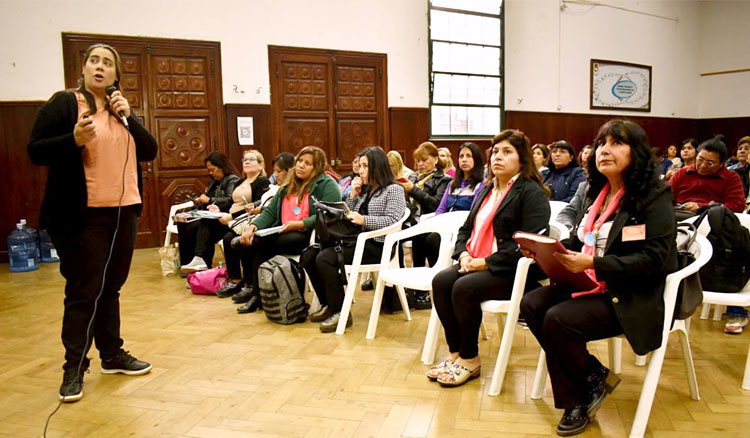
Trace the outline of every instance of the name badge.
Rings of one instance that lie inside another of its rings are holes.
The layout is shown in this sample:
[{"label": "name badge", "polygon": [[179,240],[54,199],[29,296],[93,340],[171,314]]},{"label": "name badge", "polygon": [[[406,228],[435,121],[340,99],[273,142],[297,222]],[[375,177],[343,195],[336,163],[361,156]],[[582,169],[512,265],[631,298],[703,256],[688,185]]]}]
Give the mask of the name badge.
[{"label": "name badge", "polygon": [[634,241],[645,240],[646,236],[646,227],[644,223],[640,225],[626,226],[622,228],[622,241],[625,242]]}]

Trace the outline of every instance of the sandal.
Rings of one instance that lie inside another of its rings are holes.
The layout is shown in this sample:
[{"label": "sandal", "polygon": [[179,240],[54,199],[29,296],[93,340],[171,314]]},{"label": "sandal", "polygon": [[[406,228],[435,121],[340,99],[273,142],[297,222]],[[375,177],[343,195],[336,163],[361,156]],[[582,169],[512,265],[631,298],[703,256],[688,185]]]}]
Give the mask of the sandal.
[{"label": "sandal", "polygon": [[432,381],[436,381],[441,375],[449,372],[451,367],[454,363],[449,359],[445,359],[445,360],[434,366],[428,370],[426,374],[427,378]]},{"label": "sandal", "polygon": [[437,380],[442,386],[453,387],[459,386],[475,378],[479,377],[481,369],[481,365],[473,370],[458,364],[454,363],[448,372],[440,375]]}]

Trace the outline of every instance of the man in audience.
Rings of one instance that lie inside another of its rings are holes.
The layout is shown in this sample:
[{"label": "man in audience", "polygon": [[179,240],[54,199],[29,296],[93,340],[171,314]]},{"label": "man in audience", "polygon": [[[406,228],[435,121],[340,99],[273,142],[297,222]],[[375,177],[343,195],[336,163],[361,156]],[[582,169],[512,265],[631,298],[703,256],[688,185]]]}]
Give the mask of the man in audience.
[{"label": "man in audience", "polygon": [[702,143],[699,147],[695,164],[681,168],[672,176],[668,182],[672,189],[674,198],[680,208],[695,213],[701,208],[707,206],[712,202],[720,203],[735,212],[743,212],[745,205],[744,191],[740,178],[736,173],[726,169],[724,164],[727,157],[727,148],[721,137],[717,136]]},{"label": "man in audience", "polygon": [[[679,169],[668,182],[672,189],[674,198],[680,208],[696,213],[699,209],[708,205],[712,202],[720,203],[735,212],[744,212],[745,200],[743,184],[738,174],[727,169],[724,164],[728,155],[726,146],[721,137],[717,136],[702,143],[699,147],[695,164]],[[728,306],[727,311],[728,320],[723,331],[730,334],[740,334],[748,321],[748,313],[743,307]]]}]

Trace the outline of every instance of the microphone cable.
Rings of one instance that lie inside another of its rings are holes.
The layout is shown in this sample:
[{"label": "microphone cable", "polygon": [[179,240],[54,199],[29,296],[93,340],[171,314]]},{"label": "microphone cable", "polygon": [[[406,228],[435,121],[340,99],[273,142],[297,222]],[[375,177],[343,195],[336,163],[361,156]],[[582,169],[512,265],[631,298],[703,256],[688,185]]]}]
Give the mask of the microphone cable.
[{"label": "microphone cable", "polygon": [[[114,245],[119,230],[121,209],[125,190],[125,179],[129,157],[129,151],[131,134],[126,126],[127,137],[126,154],[125,161],[123,168],[121,181],[122,185],[121,193],[118,201],[116,225],[110,245],[107,258],[103,270],[100,290],[94,302],[94,310],[91,318],[88,323],[86,334],[86,341],[84,349],[76,371],[76,379],[82,381],[81,370],[82,364],[87,355],[92,340],[91,331],[98,308],[98,304],[103,292],[105,284],[107,270],[113,253]],[[57,406],[49,415],[45,423],[43,437],[47,438],[48,427],[51,419],[58,411],[64,402],[60,399]]]}]

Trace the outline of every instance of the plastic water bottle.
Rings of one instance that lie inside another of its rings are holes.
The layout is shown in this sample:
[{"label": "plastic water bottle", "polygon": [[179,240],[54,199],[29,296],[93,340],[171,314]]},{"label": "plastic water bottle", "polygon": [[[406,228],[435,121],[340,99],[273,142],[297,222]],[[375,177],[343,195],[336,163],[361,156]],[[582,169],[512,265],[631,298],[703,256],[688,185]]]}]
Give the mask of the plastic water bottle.
[{"label": "plastic water bottle", "polygon": [[40,262],[41,256],[39,237],[37,230],[27,225],[26,219],[21,219],[20,222],[22,226],[22,230],[28,233],[32,237],[34,241],[36,246],[35,251],[35,257],[37,265]]},{"label": "plastic water bottle", "polygon": [[60,260],[57,254],[57,252],[46,230],[39,230],[39,234],[41,254],[42,261],[46,263],[57,262]]},{"label": "plastic water bottle", "polygon": [[11,272],[24,272],[38,269],[38,262],[36,258],[37,244],[33,237],[24,230],[22,224],[18,222],[16,231],[15,229],[7,238],[10,266]]}]

